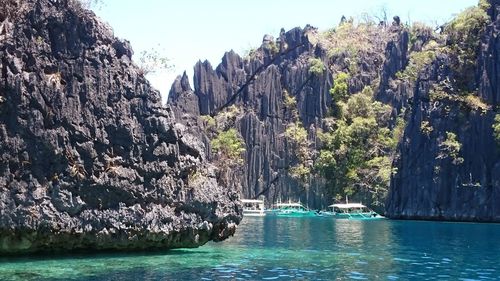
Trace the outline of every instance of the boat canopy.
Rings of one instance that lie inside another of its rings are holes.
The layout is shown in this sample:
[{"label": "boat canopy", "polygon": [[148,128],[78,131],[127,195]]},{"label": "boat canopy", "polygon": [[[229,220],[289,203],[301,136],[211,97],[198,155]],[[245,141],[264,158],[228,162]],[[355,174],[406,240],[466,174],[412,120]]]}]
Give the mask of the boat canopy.
[{"label": "boat canopy", "polygon": [[303,207],[305,208],[302,204],[298,203],[277,203],[277,206],[280,207]]},{"label": "boat canopy", "polygon": [[353,208],[366,208],[366,206],[360,203],[348,203],[346,204],[333,204],[328,207],[333,208],[346,209]]}]

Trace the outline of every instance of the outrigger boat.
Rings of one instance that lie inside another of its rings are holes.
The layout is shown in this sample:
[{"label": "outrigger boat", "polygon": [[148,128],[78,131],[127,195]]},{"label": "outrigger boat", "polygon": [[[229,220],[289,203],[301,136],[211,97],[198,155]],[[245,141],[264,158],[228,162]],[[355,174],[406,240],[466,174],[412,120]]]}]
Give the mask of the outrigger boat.
[{"label": "outrigger boat", "polygon": [[316,216],[315,212],[310,210],[299,202],[300,203],[293,202],[290,202],[286,203],[278,203],[276,204],[276,208],[271,211],[272,214],[283,217],[307,217]]},{"label": "outrigger boat", "polygon": [[266,216],[264,204],[264,200],[248,199],[242,199],[243,207],[243,216],[251,217],[249,216],[257,217]]},{"label": "outrigger boat", "polygon": [[322,212],[323,215],[332,216],[338,219],[380,219],[385,217],[378,214],[364,205],[360,203],[347,203],[343,204],[333,204],[328,206],[332,211]]}]

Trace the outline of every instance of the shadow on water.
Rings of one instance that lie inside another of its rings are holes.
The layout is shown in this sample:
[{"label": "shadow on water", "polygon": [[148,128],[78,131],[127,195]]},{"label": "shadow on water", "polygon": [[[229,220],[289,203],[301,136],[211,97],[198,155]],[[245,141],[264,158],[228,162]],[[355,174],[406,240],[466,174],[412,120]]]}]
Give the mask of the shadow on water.
[{"label": "shadow on water", "polygon": [[[178,260],[192,260],[201,255],[206,255],[212,252],[201,247],[195,249],[180,249],[126,252],[96,252],[85,251],[61,253],[40,254],[25,256],[18,256],[4,257],[0,258],[0,280],[158,280],[155,272],[157,268],[166,267],[182,267],[186,265],[176,262]],[[156,276],[152,279],[144,278],[145,276]]]},{"label": "shadow on water", "polygon": [[236,280],[393,280],[500,280],[500,254],[499,250],[500,225],[397,221],[382,220],[374,221],[349,221],[323,217],[307,218],[282,218],[269,216],[262,218],[244,218],[235,236],[221,243],[209,243],[201,248],[127,253],[85,253],[58,255],[41,255],[29,257],[0,259],[0,280],[219,280],[223,279]]}]

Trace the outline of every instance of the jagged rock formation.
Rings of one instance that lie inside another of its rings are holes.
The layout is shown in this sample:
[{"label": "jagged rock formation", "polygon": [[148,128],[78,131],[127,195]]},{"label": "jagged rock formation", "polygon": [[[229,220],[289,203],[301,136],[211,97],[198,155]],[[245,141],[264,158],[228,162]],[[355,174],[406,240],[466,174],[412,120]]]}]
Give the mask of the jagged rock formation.
[{"label": "jagged rock formation", "polygon": [[[322,179],[311,178],[305,183],[297,180],[289,176],[288,170],[297,160],[296,152],[289,140],[284,137],[285,130],[294,122],[292,111],[297,110],[298,120],[308,131],[312,151],[317,147],[316,130],[327,126],[324,121],[332,107],[332,98],[329,92],[333,85],[333,74],[342,71],[346,71],[355,64],[356,70],[350,79],[349,87],[351,93],[360,92],[367,84],[383,90],[390,88],[389,79],[404,67],[407,61],[408,33],[400,26],[395,24],[388,28],[380,25],[373,34],[369,34],[368,51],[360,51],[357,62],[343,54],[331,56],[328,52],[329,46],[315,28],[307,26],[303,29],[296,28],[286,32],[282,30],[276,41],[269,36],[265,36],[261,47],[253,51],[244,59],[232,51],[225,54],[220,65],[214,69],[208,61],[197,63],[194,68],[194,90],[192,90],[186,75],[180,76],[175,81],[169,94],[168,104],[172,106],[176,116],[182,122],[202,127],[202,123],[191,116],[208,115],[215,116],[226,106],[234,104],[243,109],[243,114],[237,117],[235,126],[241,134],[246,143],[245,164],[243,173],[235,176],[242,185],[242,197],[253,198],[263,195],[269,204],[278,200],[300,200],[313,208],[323,208],[331,204],[332,196]],[[387,98],[384,90],[379,99],[396,106],[395,115],[406,102],[407,97]],[[317,74],[310,72],[310,58],[318,58],[326,67],[323,73]],[[285,94],[296,99],[296,108],[290,108],[285,105]]]},{"label": "jagged rock formation", "polygon": [[[367,27],[356,37],[358,30],[351,30],[343,43],[324,40],[328,33],[319,34],[314,28],[294,29],[288,32],[282,31],[276,41],[270,36],[265,36],[261,47],[244,59],[233,52],[225,53],[220,65],[214,70],[208,62],[200,62],[195,65],[194,90],[190,86],[186,75],[178,78],[172,86],[168,102],[181,122],[204,128],[203,122],[192,116],[206,115],[217,116],[223,108],[233,104],[241,108],[244,114],[237,117],[234,125],[246,141],[245,165],[243,174],[235,176],[242,185],[240,194],[249,198],[264,195],[268,202],[284,199],[300,200],[317,209],[332,201],[328,182],[312,177],[305,183],[290,177],[289,169],[298,159],[292,142],[284,137],[286,129],[295,123],[293,110],[297,110],[298,120],[308,131],[309,148],[313,153],[306,163],[315,162],[314,153],[321,144],[316,138],[319,129],[326,130],[336,122],[329,111],[335,108],[329,91],[335,83],[334,79],[340,72],[349,73],[348,86],[350,95],[360,92],[369,85],[375,92],[375,99],[392,106],[392,119],[388,128],[395,132],[403,117],[406,123],[397,151],[390,156],[394,158],[390,191],[387,198],[386,215],[393,218],[475,221],[500,221],[500,151],[493,136],[492,124],[497,113],[500,100],[497,67],[499,61],[497,35],[500,28],[500,1],[491,0],[488,14],[492,21],[482,36],[480,48],[474,47],[478,40],[453,42],[445,30],[439,34],[424,26],[413,26],[411,34],[399,24],[399,17],[391,26],[380,25],[374,36]],[[464,23],[471,15],[465,15],[459,28],[485,20],[481,13],[475,21]],[[286,105],[287,94],[296,99],[296,109]],[[477,69],[467,61],[472,54],[476,54]],[[346,56],[346,50],[357,48],[354,56]],[[345,19],[337,29],[341,30],[350,23]],[[210,154],[209,138],[204,137],[207,148],[206,154]],[[470,35],[478,37],[479,30],[473,29]],[[484,9],[486,2],[482,0],[480,9]],[[466,44],[471,44],[468,50],[462,49]],[[361,43],[349,37],[360,39]],[[364,202],[370,201],[359,196]]]},{"label": "jagged rock formation", "polygon": [[127,41],[121,41],[114,37],[111,30],[91,12],[80,8],[76,0],[7,0],[0,5],[0,254],[77,249],[131,249],[193,247],[201,245],[210,240],[222,240],[233,234],[241,218],[241,209],[236,191],[218,185],[213,167],[206,163],[203,144],[187,133],[184,125],[174,123],[171,110],[162,106],[158,92],[154,90],[131,60],[132,51]]},{"label": "jagged rock formation", "polygon": [[[494,117],[497,113],[500,99],[500,89],[497,84],[500,79],[497,67],[500,61],[498,53],[500,46],[497,39],[500,23],[500,2],[494,0],[489,12],[492,22],[487,28],[482,40],[477,63],[478,67],[475,81],[467,81],[473,84],[473,88],[479,89],[477,94],[490,107],[482,112],[468,108],[461,101],[458,93],[452,93],[444,100],[436,100],[432,96],[437,84],[446,84],[454,80],[456,75],[450,67],[453,63],[447,54],[439,54],[435,61],[420,75],[415,88],[413,103],[404,135],[399,147],[399,156],[394,164],[398,171],[391,181],[391,190],[387,203],[387,215],[393,218],[500,222],[500,149],[495,143],[492,126]],[[443,157],[443,142],[447,136],[446,132],[455,133],[461,146],[459,157],[461,161],[453,161],[452,157]],[[425,132],[424,127],[431,128]]]}]

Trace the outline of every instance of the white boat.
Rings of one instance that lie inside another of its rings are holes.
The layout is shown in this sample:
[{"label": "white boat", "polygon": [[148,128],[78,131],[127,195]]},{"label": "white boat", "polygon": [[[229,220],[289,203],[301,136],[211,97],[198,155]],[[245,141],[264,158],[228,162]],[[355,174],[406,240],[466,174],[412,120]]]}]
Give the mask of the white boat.
[{"label": "white boat", "polygon": [[316,214],[315,212],[310,210],[299,202],[293,202],[283,203],[279,202],[276,204],[276,208],[271,211],[271,213],[278,216],[289,217],[304,217],[315,216]]},{"label": "white boat", "polygon": [[266,215],[265,210],[264,204],[264,200],[250,199],[242,199],[243,207],[243,216],[248,216],[248,217],[252,216],[257,217],[264,216]]},{"label": "white boat", "polygon": [[323,211],[323,215],[329,215],[339,219],[379,219],[384,217],[378,214],[374,211],[370,209],[366,206],[360,203],[342,203],[340,204],[333,204],[327,207],[332,211],[324,212]]}]

